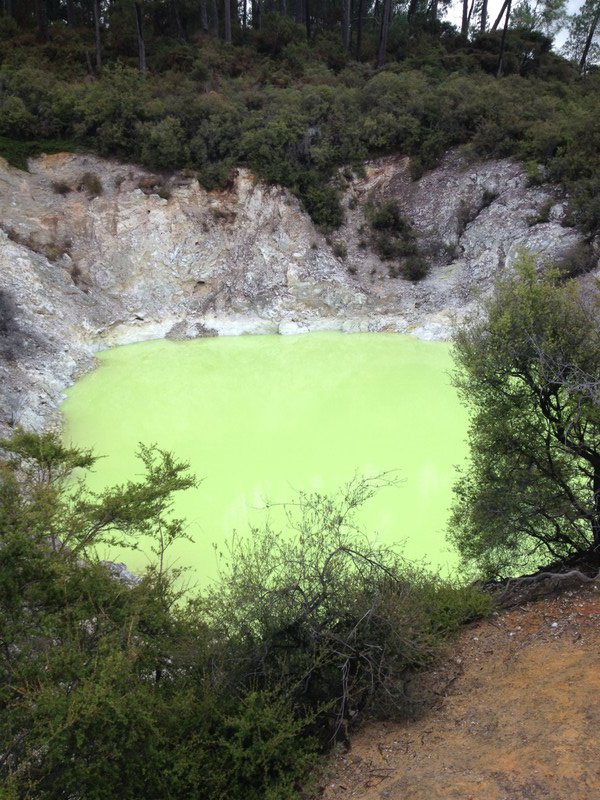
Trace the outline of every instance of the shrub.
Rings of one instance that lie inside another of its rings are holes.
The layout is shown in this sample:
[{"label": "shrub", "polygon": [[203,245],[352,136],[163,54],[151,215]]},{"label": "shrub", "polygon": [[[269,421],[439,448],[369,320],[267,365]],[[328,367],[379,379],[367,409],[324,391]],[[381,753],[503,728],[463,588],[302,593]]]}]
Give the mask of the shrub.
[{"label": "shrub", "polygon": [[403,277],[414,282],[418,282],[426,277],[429,271],[429,267],[425,259],[420,256],[417,255],[413,256],[409,256],[403,263],[401,268]]},{"label": "shrub", "polygon": [[54,192],[60,195],[65,195],[73,191],[72,187],[68,183],[64,181],[53,181],[51,185]]},{"label": "shrub", "polygon": [[34,121],[33,117],[20,97],[3,93],[0,99],[0,135],[17,138],[23,136],[33,128]]},{"label": "shrub", "polygon": [[403,218],[398,204],[394,201],[386,201],[385,203],[372,209],[369,214],[369,218],[371,226],[374,230],[380,231],[384,231],[405,236],[410,234],[411,230],[409,223]]},{"label": "shrub", "polygon": [[249,681],[280,686],[293,695],[294,705],[314,719],[311,728],[324,745],[346,729],[350,721],[369,709],[385,716],[406,710],[404,682],[411,670],[432,663],[445,639],[461,622],[484,611],[488,602],[472,590],[454,590],[449,584],[404,562],[396,552],[372,544],[356,526],[354,515],[357,508],[387,483],[385,479],[353,480],[334,497],[300,493],[296,502],[285,509],[286,532],[269,525],[252,531],[250,540],[233,539],[218,587],[206,590],[202,611],[225,646],[224,662],[233,667],[225,679],[233,686]]},{"label": "shrub", "polygon": [[343,220],[343,212],[340,201],[339,194],[333,187],[310,182],[308,185],[304,184],[298,189],[299,196],[313,221],[325,231],[339,227]]},{"label": "shrub", "polygon": [[564,278],[574,278],[592,271],[598,266],[599,258],[592,245],[588,242],[580,242],[569,249],[554,265]]},{"label": "shrub", "polygon": [[378,206],[371,206],[367,208],[367,214],[372,230],[371,242],[374,250],[383,261],[391,261],[388,267],[388,273],[391,278],[403,277],[409,280],[418,281],[425,277],[428,271],[428,264],[419,252],[415,234],[411,225],[402,215],[398,204],[393,201],[388,201]]},{"label": "shrub", "polygon": [[180,120],[171,115],[159,121],[140,124],[139,133],[141,141],[141,148],[140,155],[142,163],[149,168],[156,168],[175,169],[181,167],[189,161],[189,149],[186,143],[185,131]]},{"label": "shrub", "polygon": [[100,196],[103,192],[103,186],[99,176],[91,172],[85,172],[80,179],[77,186],[77,190],[86,192],[91,199]]},{"label": "shrub", "polygon": [[39,241],[33,233],[23,234],[12,228],[7,228],[5,232],[10,240],[27,248],[30,250],[43,256],[50,261],[56,261],[65,254],[70,254],[71,242],[67,240],[60,241]]},{"label": "shrub", "polygon": [[332,249],[335,256],[341,259],[345,259],[347,256],[347,247],[345,243],[339,240],[334,242]]},{"label": "shrub", "polygon": [[[0,443],[0,546],[3,560],[0,587],[3,634],[13,647],[0,649],[0,785],[8,797],[46,800],[77,795],[90,800],[203,797],[207,800],[298,800],[314,763],[318,739],[324,747],[362,708],[386,715],[405,704],[404,683],[411,670],[430,663],[449,634],[464,621],[487,610],[487,600],[471,588],[457,589],[403,563],[396,554],[372,545],[354,526],[351,513],[380,485],[378,481],[352,481],[337,498],[301,494],[284,536],[267,527],[245,541],[235,540],[220,583],[185,601],[177,585],[178,571],[169,569],[164,558],[171,542],[185,535],[183,523],[171,515],[172,494],[195,484],[185,464],[157,448],[140,448],[145,476],[96,494],[72,477],[75,470],[89,470],[96,460],[91,453],[62,445],[55,435],[20,432]],[[115,578],[95,554],[97,545],[134,542],[139,535],[150,535],[156,560],[139,580],[129,584]],[[11,304],[0,295],[0,328],[11,329]]]}]

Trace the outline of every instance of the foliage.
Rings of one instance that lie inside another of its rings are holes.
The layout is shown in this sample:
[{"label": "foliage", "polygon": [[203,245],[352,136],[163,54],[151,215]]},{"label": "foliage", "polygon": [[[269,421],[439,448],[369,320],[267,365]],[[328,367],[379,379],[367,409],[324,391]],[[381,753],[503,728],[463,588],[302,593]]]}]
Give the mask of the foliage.
[{"label": "foliage", "polygon": [[420,255],[416,241],[416,236],[409,221],[404,218],[397,203],[393,201],[388,201],[378,206],[371,206],[367,208],[367,214],[373,233],[371,240],[374,249],[382,260],[393,262],[388,266],[390,277],[402,276],[409,280],[416,282],[426,277],[429,268],[424,258]]},{"label": "foliage", "polygon": [[295,704],[313,721],[312,729],[325,742],[345,732],[349,723],[368,710],[387,716],[405,712],[410,705],[405,686],[406,678],[417,668],[426,666],[439,654],[442,643],[460,624],[484,612],[488,603],[479,593],[454,587],[403,561],[394,551],[371,543],[357,525],[354,512],[388,482],[384,478],[351,480],[335,497],[300,492],[295,503],[284,505],[285,529],[269,525],[253,531],[250,540],[233,539],[222,567],[221,584],[204,598],[203,613],[228,649],[229,681],[240,682],[250,675],[259,686],[281,685],[293,696]]},{"label": "foliage", "polygon": [[103,190],[101,179],[95,173],[89,172],[85,172],[80,179],[77,187],[79,191],[85,191],[90,198],[94,198],[102,194]]},{"label": "foliage", "polygon": [[[51,154],[61,152],[74,152],[78,149],[74,142],[65,140],[51,139],[53,140],[19,140],[4,136],[0,136],[0,156],[6,159],[11,165],[23,170],[27,170],[27,163],[28,159],[44,154]],[[11,130],[13,134],[16,132]]]},{"label": "foliage", "polygon": [[[211,641],[205,624],[187,610],[175,581],[178,573],[167,569],[164,557],[171,543],[186,533],[169,512],[173,493],[194,485],[185,465],[157,448],[140,448],[146,477],[93,496],[72,480],[72,470],[93,467],[93,455],[61,444],[54,435],[19,432],[2,444],[7,454],[0,468],[0,546],[3,554],[0,575],[0,788],[16,798],[55,798],[75,795],[97,800],[202,796],[208,798],[295,797],[295,784],[312,762],[312,740],[300,734],[304,726],[285,697],[272,690],[217,694],[206,672],[211,662]],[[135,543],[141,535],[151,536],[156,559],[143,578],[130,585],[114,578],[94,554],[97,544],[114,541],[117,533]]]},{"label": "foliage", "polygon": [[583,73],[590,64],[597,64],[600,57],[600,7],[597,0],[585,0],[577,12],[571,15],[569,19],[569,35],[563,49],[567,55],[577,62]]},{"label": "foliage", "polygon": [[[93,495],[73,472],[93,468],[94,455],[63,444],[53,435],[17,431],[3,446],[0,471],[0,796],[18,800],[49,800],[77,796],[92,800],[127,800],[201,797],[207,800],[295,800],[315,762],[318,738],[323,743],[359,709],[388,713],[402,701],[402,682],[410,670],[431,662],[443,640],[465,620],[486,610],[488,601],[471,588],[457,588],[404,565],[395,555],[369,544],[353,526],[351,514],[376,488],[372,482],[356,481],[337,499],[302,494],[289,521],[292,528],[288,536],[266,528],[244,542],[237,540],[224,567],[224,581],[196,597],[184,594],[166,558],[171,543],[186,534],[184,524],[172,517],[172,494],[195,484],[185,464],[155,447],[139,448],[145,476]],[[140,578],[115,577],[96,553],[101,542],[129,541],[134,547],[141,536],[150,537],[155,558]]]},{"label": "foliage", "polygon": [[[94,46],[89,13],[80,16],[80,26],[71,26],[64,20],[51,26],[49,41],[36,42],[32,34],[36,20],[30,0],[28,14],[15,13],[18,29],[11,22],[0,37],[0,153],[22,169],[31,155],[76,147],[142,163],[155,170],[191,168],[208,189],[226,187],[235,165],[247,165],[265,180],[286,185],[299,197],[317,224],[330,230],[344,221],[335,177],[341,166],[355,167],[369,157],[393,152],[410,156],[413,176],[433,167],[448,148],[467,145],[478,156],[513,156],[541,166],[547,179],[564,184],[572,199],[573,220],[590,233],[600,228],[599,190],[600,161],[596,120],[600,112],[597,75],[590,73],[580,80],[575,66],[551,52],[551,40],[539,30],[561,5],[519,6],[525,16],[543,14],[528,26],[511,28],[507,37],[501,81],[495,79],[501,40],[499,32],[481,33],[468,42],[448,25],[427,27],[423,9],[418,20],[406,26],[398,9],[389,37],[388,68],[376,71],[367,59],[375,56],[378,30],[371,13],[365,12],[361,59],[353,60],[332,32],[340,22],[334,3],[312,11],[319,24],[307,40],[305,29],[266,6],[259,30],[234,30],[234,44],[228,46],[212,35],[195,36],[200,27],[199,6],[177,0],[167,15],[164,3],[144,4],[149,71],[143,76],[136,67],[133,13],[123,0],[111,0],[103,23],[102,68],[90,77],[90,53]],[[188,40],[174,31],[176,6]],[[64,4],[48,4],[52,17],[64,15]]]},{"label": "foliage", "polygon": [[523,257],[514,276],[499,281],[494,297],[483,305],[482,314],[458,333],[454,351],[456,363],[455,383],[471,413],[470,435],[471,461],[457,486],[450,536],[467,562],[476,563],[487,575],[498,576],[588,552],[597,557],[600,540],[600,338],[597,291],[585,295],[577,282],[561,280],[561,272],[551,272],[539,277],[531,258]]}]

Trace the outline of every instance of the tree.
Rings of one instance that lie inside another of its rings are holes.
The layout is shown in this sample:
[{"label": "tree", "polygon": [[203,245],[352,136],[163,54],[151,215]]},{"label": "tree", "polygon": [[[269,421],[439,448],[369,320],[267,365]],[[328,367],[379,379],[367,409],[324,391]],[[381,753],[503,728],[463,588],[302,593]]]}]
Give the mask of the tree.
[{"label": "tree", "polygon": [[362,37],[364,17],[363,6],[364,0],[358,0],[356,31],[356,42],[355,55],[357,60],[361,60],[362,50]]},{"label": "tree", "polygon": [[566,54],[577,61],[580,72],[585,73],[589,61],[596,62],[600,56],[599,26],[600,22],[600,0],[586,0],[578,12],[570,17],[569,36],[564,48]]},{"label": "tree", "polygon": [[351,0],[342,0],[341,7],[341,36],[343,45],[346,50],[350,50],[350,38],[351,16]]},{"label": "tree", "polygon": [[37,35],[40,42],[44,42],[48,41],[49,37],[48,17],[47,0],[35,0],[35,8],[37,23]]},{"label": "tree", "polygon": [[480,33],[485,33],[487,25],[488,7],[488,0],[482,0],[481,4],[480,15],[480,22],[479,29]]},{"label": "tree", "polygon": [[100,26],[100,0],[93,0],[94,31],[95,35],[95,45],[96,67],[99,71],[102,66],[102,52]]},{"label": "tree", "polygon": [[549,561],[566,561],[581,554],[600,562],[600,327],[598,323],[599,292],[585,297],[577,281],[564,282],[556,271],[538,278],[532,258],[522,257],[515,276],[503,279],[479,316],[458,332],[454,352],[456,367],[454,382],[471,413],[469,437],[471,459],[456,487],[456,500],[449,534],[467,563],[474,563],[490,576],[512,573]]},{"label": "tree", "polygon": [[566,13],[565,9],[566,0],[529,0],[521,0],[514,8],[512,16],[512,26],[532,31],[538,31],[549,36],[556,34],[564,24]]},{"label": "tree", "polygon": [[143,9],[141,3],[137,0],[135,0],[134,5],[136,31],[136,35],[138,48],[138,60],[139,70],[144,75],[147,69],[143,21]]},{"label": "tree", "polygon": [[505,21],[502,33],[498,63],[496,74],[498,78],[502,76],[504,64],[504,57],[506,49],[507,32],[510,24],[512,0],[507,0],[506,4],[506,12]]},{"label": "tree", "polygon": [[224,12],[224,39],[226,44],[231,44],[232,42],[231,10],[231,4],[230,0],[224,0]]},{"label": "tree", "polygon": [[462,10],[461,31],[461,35],[465,37],[468,35],[469,19],[469,0],[462,0]]},{"label": "tree", "polygon": [[377,62],[377,67],[381,68],[385,63],[389,30],[391,19],[391,0],[383,0],[383,7],[380,25]]}]

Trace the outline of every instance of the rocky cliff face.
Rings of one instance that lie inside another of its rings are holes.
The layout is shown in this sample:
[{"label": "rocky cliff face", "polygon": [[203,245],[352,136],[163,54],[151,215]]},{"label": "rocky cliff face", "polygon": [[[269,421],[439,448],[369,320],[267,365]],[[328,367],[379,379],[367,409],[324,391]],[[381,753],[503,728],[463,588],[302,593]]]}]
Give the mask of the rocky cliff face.
[{"label": "rocky cliff face", "polygon": [[[319,329],[410,332],[425,338],[448,338],[454,321],[467,314],[477,297],[490,290],[496,275],[509,267],[522,247],[549,261],[562,258],[581,241],[575,229],[563,226],[565,207],[550,187],[529,187],[520,166],[510,161],[470,163],[453,153],[435,170],[414,182],[410,178],[407,159],[389,158],[367,164],[365,177],[345,179],[346,224],[328,240],[316,230],[295,199],[281,188],[265,186],[241,169],[228,191],[205,192],[194,179],[181,174],[167,177],[90,156],[63,154],[36,159],[27,173],[0,164],[0,429],[18,424],[33,428],[55,423],[65,387],[93,364],[94,352],[111,345],[167,335],[180,338],[217,334],[288,333]],[[365,242],[365,204],[394,198],[415,229],[419,248],[432,268],[419,284],[390,276],[389,268]]]}]

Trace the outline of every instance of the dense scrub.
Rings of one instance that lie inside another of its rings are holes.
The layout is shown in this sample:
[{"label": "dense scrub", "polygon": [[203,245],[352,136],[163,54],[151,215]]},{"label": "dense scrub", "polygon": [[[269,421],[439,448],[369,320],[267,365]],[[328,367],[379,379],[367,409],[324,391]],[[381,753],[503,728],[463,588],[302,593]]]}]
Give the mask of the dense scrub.
[{"label": "dense scrub", "polygon": [[[372,482],[354,481],[336,499],[302,494],[290,512],[286,534],[269,529],[254,531],[251,539],[234,541],[223,567],[222,582],[197,596],[182,594],[180,574],[166,569],[170,544],[185,533],[185,526],[171,515],[172,494],[194,484],[185,465],[156,449],[141,448],[145,477],[94,495],[73,478],[73,469],[89,469],[95,460],[89,453],[61,446],[53,436],[17,433],[5,446],[0,474],[0,796],[9,799],[83,797],[87,800],[190,798],[245,800],[293,800],[306,785],[317,754],[364,714],[399,714],[407,709],[405,682],[411,672],[432,662],[446,638],[464,621],[485,611],[488,602],[472,589],[456,588],[403,563],[396,554],[371,545],[352,524],[352,511],[377,488]],[[151,536],[155,558],[139,581],[116,579],[95,552],[106,541],[124,541],[135,547],[141,535]]]},{"label": "dense scrub", "polygon": [[0,151],[22,167],[28,154],[67,147],[86,147],[101,154],[139,162],[155,170],[192,169],[207,188],[226,186],[236,165],[247,165],[263,178],[292,188],[317,223],[331,229],[343,220],[339,197],[341,164],[359,170],[365,158],[388,153],[410,154],[414,175],[432,167],[448,148],[464,144],[475,156],[515,156],[527,162],[531,179],[561,182],[572,195],[572,221],[591,233],[600,226],[600,146],[597,122],[600,112],[599,77],[591,72],[581,79],[572,65],[551,52],[549,38],[517,28],[509,32],[502,79],[496,78],[500,34],[486,33],[468,41],[447,24],[409,30],[399,24],[391,32],[386,69],[373,67],[374,34],[365,29],[362,60],[356,62],[327,30],[315,31],[309,42],[302,27],[275,14],[264,16],[261,30],[238,31],[233,45],[200,33],[183,42],[155,31],[147,33],[148,72],[140,74],[130,41],[108,36],[104,44],[102,69],[90,74],[91,31],[55,24],[49,42],[39,43],[31,32],[10,28],[0,39]]}]

